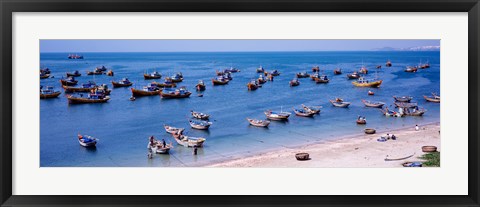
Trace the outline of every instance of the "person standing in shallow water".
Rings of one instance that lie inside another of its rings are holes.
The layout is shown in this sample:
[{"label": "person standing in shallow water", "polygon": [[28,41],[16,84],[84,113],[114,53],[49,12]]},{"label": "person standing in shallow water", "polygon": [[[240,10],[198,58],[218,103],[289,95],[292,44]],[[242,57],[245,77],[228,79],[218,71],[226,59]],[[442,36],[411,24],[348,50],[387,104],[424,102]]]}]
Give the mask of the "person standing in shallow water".
[{"label": "person standing in shallow water", "polygon": [[193,155],[197,155],[198,147],[195,145],[193,148]]}]

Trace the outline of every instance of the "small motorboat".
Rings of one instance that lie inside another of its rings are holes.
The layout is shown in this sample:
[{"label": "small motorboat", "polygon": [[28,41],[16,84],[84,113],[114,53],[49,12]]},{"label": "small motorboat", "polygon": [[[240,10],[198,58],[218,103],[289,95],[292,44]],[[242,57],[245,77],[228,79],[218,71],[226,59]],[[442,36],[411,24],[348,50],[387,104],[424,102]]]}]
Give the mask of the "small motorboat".
[{"label": "small motorboat", "polygon": [[378,87],[382,84],[382,80],[373,79],[369,80],[365,79],[364,77],[360,77],[357,81],[353,81],[352,84],[357,87]]},{"label": "small motorboat", "polygon": [[247,119],[250,124],[251,125],[259,127],[269,127],[267,126],[271,123],[270,122],[269,120],[265,120],[251,119],[247,118]]},{"label": "small motorboat", "polygon": [[159,79],[163,76],[161,74],[156,71],[153,72],[149,74],[143,74],[145,80],[150,79]]},{"label": "small motorboat", "polygon": [[113,70],[109,70],[106,74],[108,76],[114,76],[114,74]]},{"label": "small motorboat", "polygon": [[352,74],[347,74],[347,78],[350,79],[359,79],[360,78],[360,74],[359,76],[358,72],[354,71],[356,72],[350,73]]},{"label": "small motorboat", "polygon": [[336,98],[336,100],[329,100],[335,108],[336,107],[342,108],[346,108],[352,103],[348,102],[344,102],[343,99],[339,98]]},{"label": "small motorboat", "polygon": [[46,86],[45,88],[41,88],[40,91],[40,99],[56,98],[62,93],[59,91],[55,91],[53,87],[54,86]]},{"label": "small motorboat", "polygon": [[290,87],[291,86],[292,87],[300,85],[300,80],[299,82],[298,78],[295,78],[293,79],[289,82]]},{"label": "small motorboat", "polygon": [[335,68],[333,72],[335,74],[333,75],[338,75],[342,74],[342,70],[339,68]]},{"label": "small motorboat", "polygon": [[213,123],[211,122],[198,120],[194,120],[190,119],[189,122],[190,126],[195,129],[204,130],[210,129],[209,128]]},{"label": "small motorboat", "polygon": [[391,67],[392,65],[391,61],[389,60],[387,60],[386,65],[386,67]]},{"label": "small motorboat", "polygon": [[280,74],[281,73],[277,70],[274,70],[268,74],[271,74],[273,76],[279,76]]},{"label": "small motorboat", "polygon": [[305,110],[310,112],[316,114],[320,113],[320,109],[323,107],[319,106],[307,106],[303,104],[302,103],[302,108]]},{"label": "small motorboat", "polygon": [[101,75],[105,72],[97,68],[93,71],[87,71],[87,75]]},{"label": "small motorboat", "polygon": [[40,74],[50,74],[51,72],[49,68],[42,68],[44,69],[40,68]]},{"label": "small motorboat", "polygon": [[380,110],[382,113],[383,114],[388,117],[402,117],[405,115],[402,113],[393,111],[388,109],[388,107],[385,107],[385,109],[380,109]]},{"label": "small motorboat", "polygon": [[315,83],[328,83],[329,81],[328,77],[326,75],[323,75],[319,76],[320,77],[314,79]]},{"label": "small motorboat", "polygon": [[296,73],[296,77],[299,78],[307,78],[311,76],[306,72],[298,72],[300,73]]},{"label": "small motorboat", "polygon": [[313,113],[313,112],[302,109],[297,109],[293,108],[294,113],[298,116],[307,117],[311,117],[316,113]]},{"label": "small motorboat", "polygon": [[284,120],[288,120],[288,119],[291,114],[292,113],[286,112],[274,112],[270,110],[268,110],[264,112],[264,113],[268,119],[273,120],[280,121]]},{"label": "small motorboat", "polygon": [[167,77],[163,83],[156,82],[152,82],[153,85],[155,85],[160,88],[172,88],[176,87],[176,83],[173,82],[171,78]]},{"label": "small motorboat", "polygon": [[358,72],[362,74],[368,74],[368,69],[364,66],[362,66]]},{"label": "small motorboat", "polygon": [[366,118],[363,116],[358,116],[357,120],[356,121],[357,124],[364,124],[362,125],[366,124]]},{"label": "small motorboat", "polygon": [[203,80],[199,80],[199,81],[196,85],[196,87],[195,85],[197,91],[204,91],[206,88],[206,86]]},{"label": "small motorboat", "polygon": [[313,67],[312,68],[312,72],[314,72],[315,73],[320,71],[320,69],[318,65]]},{"label": "small motorboat", "polygon": [[66,75],[68,77],[77,77],[81,76],[81,73],[77,70],[75,70],[75,71],[71,73],[67,72]]},{"label": "small motorboat", "polygon": [[257,81],[255,80],[250,81],[248,84],[247,82],[247,86],[248,90],[254,90],[258,89],[259,85]]},{"label": "small motorboat", "polygon": [[73,54],[69,54],[67,58],[70,59],[84,59],[84,56],[82,55]]},{"label": "small motorboat", "polygon": [[62,86],[73,86],[77,84],[78,82],[78,80],[74,80],[76,79],[72,76],[69,76],[71,77],[67,77],[66,79],[61,78],[63,79],[60,79],[60,82]]},{"label": "small motorboat", "polygon": [[160,94],[162,98],[188,98],[192,93],[187,90],[185,86],[183,86],[178,89],[174,89],[166,88],[160,91]]},{"label": "small motorboat", "polygon": [[236,68],[232,67],[228,68],[230,69],[225,69],[224,72],[229,73],[235,73],[240,72],[240,70]]},{"label": "small motorboat", "polygon": [[432,96],[427,96],[425,95],[423,96],[425,100],[429,102],[440,103],[440,96],[438,96],[432,93]]},{"label": "small motorboat", "polygon": [[267,80],[264,76],[260,74],[258,79],[257,80],[259,84],[263,84],[267,82]]},{"label": "small motorboat", "polygon": [[170,134],[181,133],[186,129],[182,128],[178,128],[167,125],[164,124],[164,128],[166,132]]},{"label": "small motorboat", "polygon": [[71,87],[73,86],[62,85],[62,88],[64,88],[66,93],[81,92],[88,92],[97,87],[96,83],[92,81],[88,81],[88,82],[83,84],[79,87]]},{"label": "small motorboat", "polygon": [[113,81],[111,81],[112,84],[114,88],[119,87],[126,87],[131,86],[134,84],[127,78],[123,78],[123,79],[117,82]]},{"label": "small motorboat", "polygon": [[194,118],[205,120],[208,120],[210,116],[209,114],[205,114],[205,113],[198,112],[191,110],[191,113]]},{"label": "small motorboat", "polygon": [[95,70],[102,71],[103,72],[107,71],[107,68],[104,66],[98,66],[100,67],[96,67]]},{"label": "small motorboat", "polygon": [[94,103],[105,103],[111,98],[108,96],[106,96],[104,92],[95,88],[87,97],[83,97],[80,93],[81,96],[79,97],[72,95],[70,95],[67,97],[69,105],[70,104],[75,104]]},{"label": "small motorboat", "polygon": [[45,79],[50,77],[50,74],[42,73],[40,73],[40,79]]},{"label": "small motorboat", "polygon": [[394,100],[397,102],[410,102],[413,98],[414,97],[408,96],[393,96]]},{"label": "small motorboat", "polygon": [[362,100],[362,101],[366,107],[380,108],[384,107],[382,106],[386,104],[383,102],[374,102],[366,100]]},{"label": "small motorboat", "polygon": [[95,138],[88,135],[84,135],[78,134],[78,140],[80,145],[84,147],[95,147],[97,143],[98,139]]},{"label": "small motorboat", "polygon": [[374,95],[374,92],[372,91],[368,91],[368,95],[371,95],[369,96]]},{"label": "small motorboat", "polygon": [[409,66],[403,71],[413,73],[417,72],[418,68],[415,66]]},{"label": "small motorboat", "polygon": [[265,69],[261,66],[255,70],[257,71],[255,72],[260,73],[264,73],[265,71]]},{"label": "small motorboat", "polygon": [[182,82],[183,80],[183,74],[180,72],[176,73],[175,75],[171,76],[171,81],[175,83]]}]

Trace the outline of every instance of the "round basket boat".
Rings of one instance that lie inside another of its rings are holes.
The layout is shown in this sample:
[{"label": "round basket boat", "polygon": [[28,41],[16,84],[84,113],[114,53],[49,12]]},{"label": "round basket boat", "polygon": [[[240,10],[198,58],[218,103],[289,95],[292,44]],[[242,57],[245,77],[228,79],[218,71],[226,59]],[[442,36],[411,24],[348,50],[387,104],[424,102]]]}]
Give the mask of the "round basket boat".
[{"label": "round basket boat", "polygon": [[420,162],[406,162],[401,165],[404,167],[422,167],[423,164]]},{"label": "round basket boat", "polygon": [[297,153],[295,156],[297,160],[301,161],[308,160],[309,160],[309,154],[307,153]]},{"label": "round basket boat", "polygon": [[364,132],[367,134],[375,134],[376,132],[376,130],[375,129],[367,128],[368,129],[364,129]]},{"label": "round basket boat", "polygon": [[437,147],[435,146],[423,146],[422,148],[422,152],[435,152],[437,151]]}]

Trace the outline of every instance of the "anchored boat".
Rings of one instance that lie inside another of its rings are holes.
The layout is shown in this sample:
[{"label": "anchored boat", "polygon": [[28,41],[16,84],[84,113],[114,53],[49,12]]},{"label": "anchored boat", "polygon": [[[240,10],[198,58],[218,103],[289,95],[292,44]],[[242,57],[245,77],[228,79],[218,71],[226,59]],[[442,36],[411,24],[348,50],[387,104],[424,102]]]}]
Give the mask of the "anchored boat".
[{"label": "anchored boat", "polygon": [[112,84],[114,88],[117,87],[127,87],[132,85],[134,84],[130,81],[129,80],[128,78],[123,78],[123,79],[117,82],[113,81],[111,81]]},{"label": "anchored boat", "polygon": [[271,123],[270,122],[269,120],[265,120],[251,119],[247,118],[247,119],[250,124],[251,125],[259,127],[269,127],[267,126]]},{"label": "anchored boat", "polygon": [[160,91],[160,94],[162,98],[188,98],[191,94],[192,93],[188,91],[185,86],[183,86],[178,89],[174,89],[166,88]]},{"label": "anchored boat", "polygon": [[45,89],[40,89],[40,98],[43,99],[54,98],[58,97],[61,93],[60,91],[55,91],[53,87],[54,86],[46,86]]},{"label": "anchored boat", "polygon": [[364,100],[362,100],[362,101],[366,107],[381,108],[382,108],[385,103],[383,102],[375,102]]},{"label": "anchored boat", "polygon": [[382,84],[382,80],[378,80],[374,79],[368,80],[363,77],[360,77],[357,81],[353,81],[352,84],[357,87],[378,87]]}]

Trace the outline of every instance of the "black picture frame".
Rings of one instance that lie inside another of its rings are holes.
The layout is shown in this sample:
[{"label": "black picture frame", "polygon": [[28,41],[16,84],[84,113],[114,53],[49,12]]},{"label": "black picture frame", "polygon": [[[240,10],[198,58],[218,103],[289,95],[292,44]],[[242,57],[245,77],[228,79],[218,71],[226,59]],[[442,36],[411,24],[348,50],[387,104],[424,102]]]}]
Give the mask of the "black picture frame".
[{"label": "black picture frame", "polygon": [[[258,0],[254,1],[238,0],[223,1],[217,0],[144,0],[138,2],[134,0],[76,0],[70,1],[48,0],[0,0],[0,13],[1,19],[0,44],[1,86],[0,97],[1,131],[0,142],[1,155],[0,164],[0,206],[103,206],[203,206],[303,206],[370,206],[374,205],[407,206],[479,206],[479,152],[480,146],[478,141],[480,128],[478,123],[479,77],[479,18],[480,8],[478,0],[418,0],[414,1],[390,0],[339,0],[335,1],[327,0]],[[431,196],[279,196],[148,196],[38,196],[12,195],[12,119],[12,43],[12,12],[468,12],[468,80],[469,84],[468,89],[469,96],[468,101],[468,154],[469,158],[468,163],[468,195],[460,196],[451,195]]]}]

